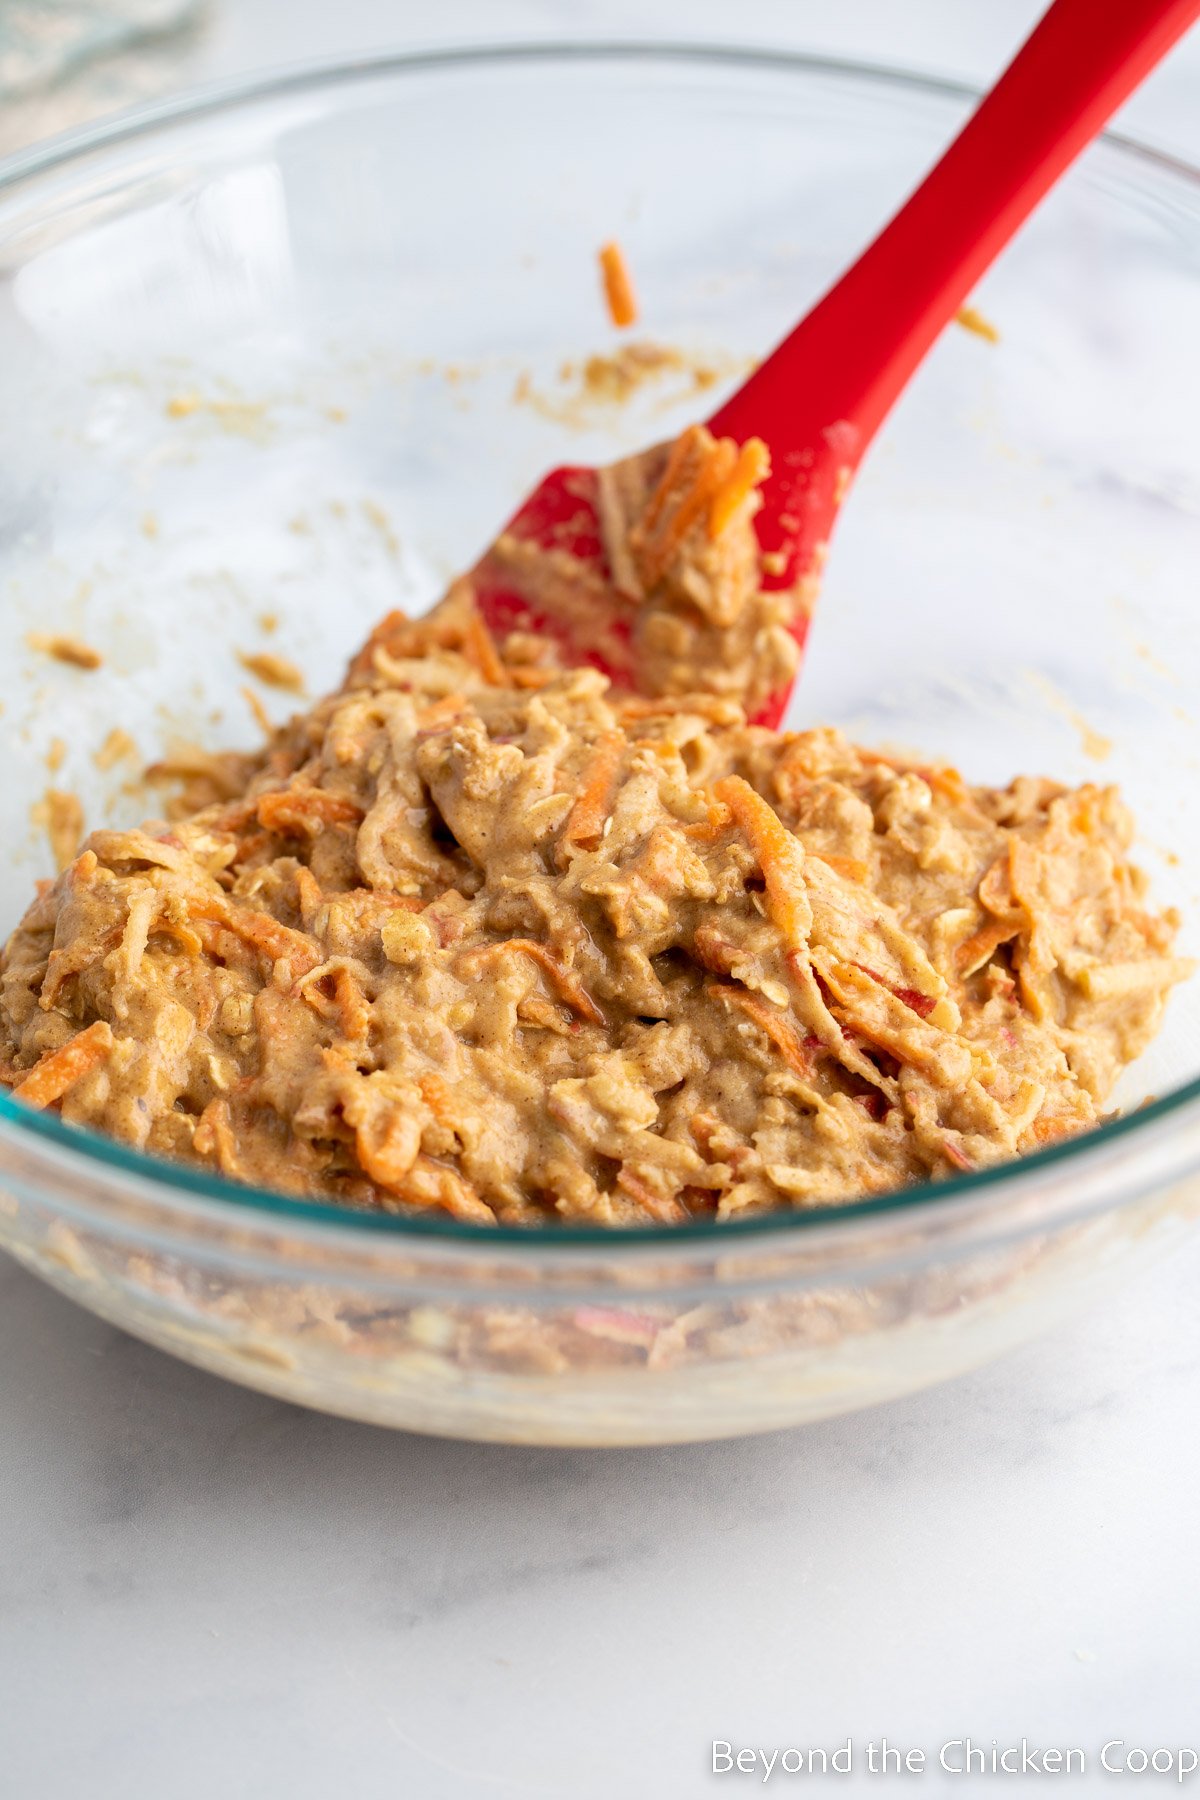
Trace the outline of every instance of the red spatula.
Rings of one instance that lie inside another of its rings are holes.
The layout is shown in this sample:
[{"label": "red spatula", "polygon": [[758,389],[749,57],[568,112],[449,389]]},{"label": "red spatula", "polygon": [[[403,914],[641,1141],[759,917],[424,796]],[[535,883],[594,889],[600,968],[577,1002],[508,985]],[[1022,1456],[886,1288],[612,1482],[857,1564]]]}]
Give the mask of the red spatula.
[{"label": "red spatula", "polygon": [[[768,446],[772,463],[756,525],[764,566],[763,587],[797,594],[792,634],[802,648],[808,621],[807,596],[819,571],[843,495],[871,439],[936,337],[1048,189],[1200,13],[1200,0],[1056,0],[1016,58],[930,174],[861,257],[709,422],[713,434],[743,443],[756,436]],[[554,584],[540,583],[536,595],[514,575],[514,556],[489,549],[471,575],[484,620],[498,636],[519,628],[555,638],[573,659],[601,666],[620,688],[638,690],[636,611],[611,582],[597,516],[597,472],[588,467],[555,469],[515,513],[504,535],[582,560],[589,576],[587,605],[555,600]],[[755,715],[760,723],[777,724],[789,698],[791,683],[776,688]]]}]

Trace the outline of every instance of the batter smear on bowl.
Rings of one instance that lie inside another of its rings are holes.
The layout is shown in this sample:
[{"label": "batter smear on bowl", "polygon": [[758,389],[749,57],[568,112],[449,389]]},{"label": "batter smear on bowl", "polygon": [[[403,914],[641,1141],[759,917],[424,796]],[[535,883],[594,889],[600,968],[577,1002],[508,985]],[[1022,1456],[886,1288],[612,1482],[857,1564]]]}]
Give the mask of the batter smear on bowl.
[{"label": "batter smear on bowl", "polygon": [[[234,1179],[374,1209],[434,1208],[480,1224],[562,1220],[619,1226],[828,1204],[986,1165],[1094,1124],[1118,1073],[1150,1040],[1171,985],[1191,969],[1171,953],[1175,917],[1146,910],[1143,876],[1126,861],[1132,825],[1114,790],[1021,776],[1003,791],[969,786],[952,768],[913,766],[855,747],[834,730],[778,732],[744,722],[794,646],[781,610],[797,597],[761,593],[753,518],[766,463],[759,449],[716,443],[701,430],[613,475],[602,494],[608,568],[626,611],[646,692],[623,694],[531,632],[490,637],[462,580],[427,619],[385,618],[356,657],[340,690],[291,720],[259,755],[224,760],[220,783],[171,824],[96,832],[31,907],[5,948],[0,996],[0,1067],[16,1098],[150,1151],[206,1164]],[[528,585],[571,582],[570,555],[529,552]]]}]

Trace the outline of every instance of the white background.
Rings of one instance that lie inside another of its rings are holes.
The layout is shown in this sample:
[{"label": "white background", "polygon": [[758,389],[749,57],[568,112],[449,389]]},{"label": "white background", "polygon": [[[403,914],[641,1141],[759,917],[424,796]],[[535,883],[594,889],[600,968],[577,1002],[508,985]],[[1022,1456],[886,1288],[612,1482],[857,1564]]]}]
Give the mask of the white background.
[{"label": "white background", "polygon": [[[1196,1545],[1200,1347],[1200,1247],[1154,1274],[1117,1306],[959,1384],[871,1414],[758,1442],[622,1453],[504,1450],[399,1437],[307,1414],[216,1383],[100,1325],[5,1263],[0,1269],[0,1793],[26,1800],[203,1800],[498,1796],[668,1796],[757,1790],[753,1778],[706,1775],[713,1737],[774,1746],[888,1738],[934,1751],[948,1737],[1084,1746],[1091,1766],[1103,1741],[1200,1746],[1200,1574]],[[374,0],[225,0],[174,74],[189,83],[312,56],[389,45],[557,35],[712,38],[850,54],[986,81],[1015,46],[1038,9],[1022,0],[695,0],[457,0],[438,9]],[[1200,155],[1200,32],[1129,107],[1121,126],[1166,147]],[[827,1785],[776,1775],[767,1792],[815,1791]],[[899,1784],[917,1794],[943,1791],[935,1774]],[[1171,1784],[1146,1776],[1133,1791],[1165,1792]],[[898,1785],[831,1781],[834,1792]]]}]

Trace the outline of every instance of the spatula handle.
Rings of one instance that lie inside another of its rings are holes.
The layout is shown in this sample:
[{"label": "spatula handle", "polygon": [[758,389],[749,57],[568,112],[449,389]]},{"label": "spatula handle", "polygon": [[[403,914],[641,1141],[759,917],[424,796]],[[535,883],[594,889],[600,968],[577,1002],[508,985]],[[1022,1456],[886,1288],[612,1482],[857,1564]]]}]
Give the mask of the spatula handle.
[{"label": "spatula handle", "polygon": [[809,457],[833,429],[840,465],[851,470],[934,339],[1048,189],[1199,14],[1200,0],[1055,0],[1013,62],[924,181],[862,256],[718,413],[711,428],[742,441],[753,434],[766,439],[781,475],[791,455]]}]

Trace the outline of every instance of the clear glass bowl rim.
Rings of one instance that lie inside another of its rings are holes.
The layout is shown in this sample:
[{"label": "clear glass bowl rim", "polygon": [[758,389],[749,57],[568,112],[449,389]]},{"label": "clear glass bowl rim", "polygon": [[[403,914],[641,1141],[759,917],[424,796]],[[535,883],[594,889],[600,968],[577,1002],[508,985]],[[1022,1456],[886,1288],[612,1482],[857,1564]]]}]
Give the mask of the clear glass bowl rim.
[{"label": "clear glass bowl rim", "polygon": [[[471,1225],[440,1215],[367,1213],[231,1182],[144,1152],[22,1106],[0,1088],[0,1134],[47,1140],[83,1169],[99,1164],[152,1184],[163,1201],[217,1201],[242,1213],[291,1220],[304,1226],[486,1246],[562,1251],[600,1247],[717,1244],[853,1226],[868,1219],[914,1212],[934,1204],[941,1215],[988,1195],[999,1203],[1018,1184],[1026,1193],[1031,1173],[1069,1168],[1115,1142],[1147,1135],[1147,1129],[1173,1118],[1180,1124],[1200,1115],[1199,1076],[1164,1096],[1085,1133],[1007,1163],[842,1204],[721,1222],[705,1219],[678,1226],[645,1226],[619,1232],[599,1227]],[[299,64],[272,73],[212,84],[60,134],[0,159],[0,201],[23,183],[99,151],[229,111],[375,80],[509,64],[668,63],[832,75],[950,100],[977,101],[982,90],[967,83],[882,64],[775,49],[655,40],[538,41],[397,52]],[[1200,167],[1119,133],[1104,132],[1100,141],[1119,153],[1200,187]]]}]

